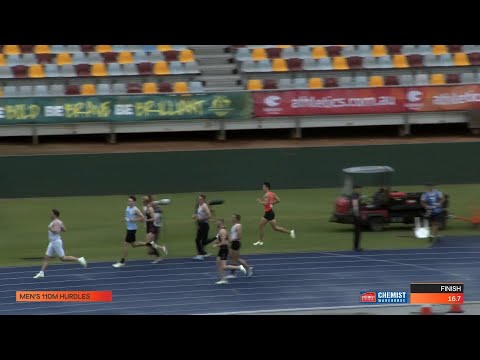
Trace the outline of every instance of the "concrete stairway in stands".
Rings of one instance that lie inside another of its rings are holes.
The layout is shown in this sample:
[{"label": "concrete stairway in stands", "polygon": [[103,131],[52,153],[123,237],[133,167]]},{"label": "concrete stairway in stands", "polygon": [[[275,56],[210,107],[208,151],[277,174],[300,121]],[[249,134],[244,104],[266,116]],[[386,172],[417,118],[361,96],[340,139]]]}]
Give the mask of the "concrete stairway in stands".
[{"label": "concrete stairway in stands", "polygon": [[188,45],[189,48],[193,49],[200,67],[201,74],[197,79],[204,82],[206,91],[228,91],[243,90],[243,86],[240,83],[241,78],[236,72],[237,68],[233,61],[233,57],[231,53],[225,52],[229,45]]}]

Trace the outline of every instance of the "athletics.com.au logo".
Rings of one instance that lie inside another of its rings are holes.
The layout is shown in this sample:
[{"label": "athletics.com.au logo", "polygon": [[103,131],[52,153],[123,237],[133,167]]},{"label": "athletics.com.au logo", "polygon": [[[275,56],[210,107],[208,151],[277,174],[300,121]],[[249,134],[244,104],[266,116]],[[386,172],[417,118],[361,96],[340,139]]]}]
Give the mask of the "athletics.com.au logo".
[{"label": "athletics.com.au logo", "polygon": [[415,110],[419,110],[423,108],[424,106],[424,95],[422,91],[416,90],[409,90],[406,94],[406,99],[407,101],[405,105],[408,109]]},{"label": "athletics.com.au logo", "polygon": [[360,293],[360,302],[363,303],[377,303],[375,304],[382,303],[380,304],[387,303],[408,303],[408,293],[405,291],[365,291]]},{"label": "athletics.com.au logo", "polygon": [[278,113],[279,115],[283,110],[283,108],[281,103],[283,99],[279,96],[274,95],[270,95],[270,96],[265,97],[263,101],[265,106],[264,109],[265,112],[272,114]]}]

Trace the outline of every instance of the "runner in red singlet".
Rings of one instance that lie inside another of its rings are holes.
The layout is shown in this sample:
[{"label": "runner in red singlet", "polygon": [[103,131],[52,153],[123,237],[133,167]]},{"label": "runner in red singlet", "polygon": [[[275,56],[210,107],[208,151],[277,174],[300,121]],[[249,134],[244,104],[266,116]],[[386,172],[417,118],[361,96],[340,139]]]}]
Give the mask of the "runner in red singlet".
[{"label": "runner in red singlet", "polygon": [[264,182],[263,187],[264,195],[262,199],[257,199],[257,201],[264,206],[264,210],[265,212],[261,220],[259,228],[259,234],[260,240],[253,244],[256,246],[263,245],[264,235],[264,230],[266,223],[270,223],[274,231],[290,234],[291,238],[295,239],[295,230],[288,230],[277,225],[273,208],[274,205],[280,202],[279,197],[275,193],[271,191],[271,186],[269,182]]}]

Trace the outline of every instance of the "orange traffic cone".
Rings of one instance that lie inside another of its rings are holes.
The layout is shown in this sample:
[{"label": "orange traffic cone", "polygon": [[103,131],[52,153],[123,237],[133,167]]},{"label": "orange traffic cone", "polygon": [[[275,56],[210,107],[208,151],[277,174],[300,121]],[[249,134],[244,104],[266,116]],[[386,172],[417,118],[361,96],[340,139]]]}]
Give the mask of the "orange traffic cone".
[{"label": "orange traffic cone", "polygon": [[463,313],[464,311],[461,304],[452,304],[450,307],[449,313]]},{"label": "orange traffic cone", "polygon": [[420,314],[423,315],[432,315],[433,311],[432,310],[432,306],[430,305],[422,305],[421,309],[420,310]]}]

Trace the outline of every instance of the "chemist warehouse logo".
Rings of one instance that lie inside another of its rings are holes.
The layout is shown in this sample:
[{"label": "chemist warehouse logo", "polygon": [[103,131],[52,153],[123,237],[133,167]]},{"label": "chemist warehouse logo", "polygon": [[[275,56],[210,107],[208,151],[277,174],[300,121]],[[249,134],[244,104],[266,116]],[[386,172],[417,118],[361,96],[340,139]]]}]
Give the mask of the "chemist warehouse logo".
[{"label": "chemist warehouse logo", "polygon": [[360,292],[360,302],[363,303],[404,303],[408,303],[408,293],[404,291],[370,291],[366,292]]}]

